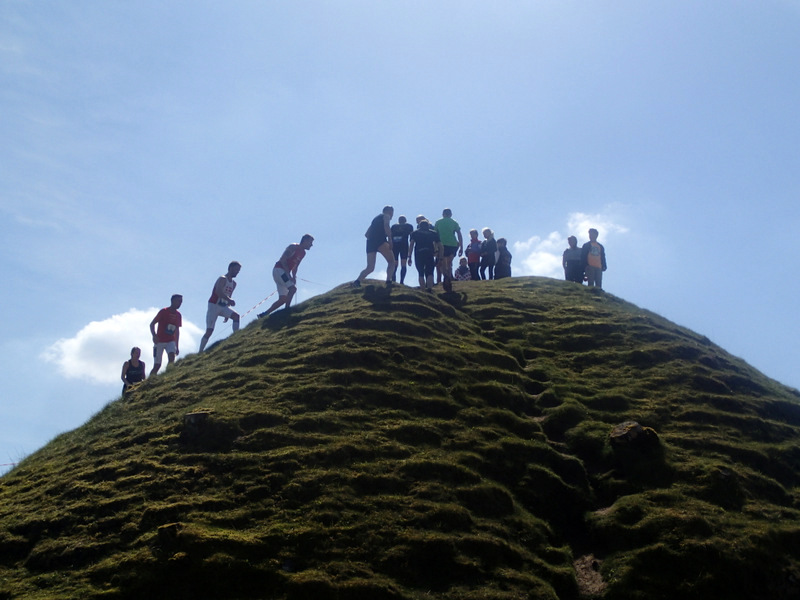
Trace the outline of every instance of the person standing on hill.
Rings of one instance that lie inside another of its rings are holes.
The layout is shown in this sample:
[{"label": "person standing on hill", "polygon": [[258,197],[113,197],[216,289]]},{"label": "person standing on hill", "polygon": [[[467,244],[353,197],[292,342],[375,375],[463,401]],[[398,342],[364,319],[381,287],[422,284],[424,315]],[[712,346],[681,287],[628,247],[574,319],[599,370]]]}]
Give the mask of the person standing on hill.
[{"label": "person standing on hill", "polygon": [[478,237],[478,233],[477,229],[472,229],[469,231],[470,235],[470,239],[467,243],[465,249],[471,280],[476,281],[480,280],[479,273],[479,268],[481,257],[481,243]]},{"label": "person standing on hill", "polygon": [[590,241],[585,243],[582,247],[582,262],[588,286],[602,289],[602,278],[603,274],[607,269],[605,250],[602,244],[597,242],[598,232],[596,229],[592,228],[588,230]]},{"label": "person standing on hill", "polygon": [[499,238],[497,241],[498,254],[495,267],[495,279],[511,277],[511,268],[512,256],[510,252],[507,248],[507,240],[504,238]]},{"label": "person standing on hill", "polygon": [[309,234],[304,234],[299,243],[294,243],[289,245],[275,264],[272,273],[279,297],[265,312],[258,314],[258,318],[266,316],[284,305],[288,308],[296,292],[297,271],[301,262],[309,249],[313,246],[314,238]]},{"label": "person standing on hill", "polygon": [[562,264],[565,274],[565,280],[577,283],[582,285],[584,276],[584,271],[582,257],[582,249],[577,247],[577,238],[569,235],[568,240],[569,247],[563,252],[562,259]]},{"label": "person standing on hill", "polygon": [[163,352],[167,352],[169,365],[173,364],[177,355],[179,355],[179,335],[182,324],[182,316],[178,310],[182,303],[182,295],[174,294],[171,298],[171,303],[169,307],[161,309],[150,323],[150,329],[154,344],[154,364],[150,373],[151,377],[157,374],[162,364]]},{"label": "person standing on hill", "polygon": [[122,391],[123,395],[132,386],[142,381],[146,378],[146,367],[144,362],[140,360],[141,350],[137,347],[132,347],[130,355],[130,359],[124,362],[122,369],[121,378],[124,384]]},{"label": "person standing on hill", "polygon": [[235,302],[231,297],[237,283],[233,280],[240,273],[241,263],[234,261],[229,264],[227,273],[219,277],[216,281],[209,299],[206,320],[207,330],[201,339],[198,352],[203,352],[213,332],[217,318],[222,315],[225,319],[233,319],[233,332],[239,331],[240,321],[240,315],[230,307],[235,306]]},{"label": "person standing on hill", "polygon": [[411,236],[408,264],[412,264],[411,252],[416,265],[420,288],[432,292],[434,281],[434,267],[441,253],[441,247],[438,233],[433,229],[428,220],[422,220],[418,225],[418,229],[413,232]]},{"label": "person standing on hill", "polygon": [[[494,270],[496,258],[495,254],[497,250],[497,244],[495,240],[493,231],[489,228],[484,228],[482,232],[485,239],[481,244],[481,259],[479,272],[481,280],[494,279]],[[488,277],[486,273],[488,267]]]},{"label": "person standing on hill", "polygon": [[434,226],[439,236],[443,249],[443,263],[442,267],[444,278],[443,288],[447,291],[452,291],[452,262],[457,250],[459,256],[463,256],[463,240],[459,224],[452,217],[452,212],[450,208],[443,209],[442,218],[438,220]]},{"label": "person standing on hill", "polygon": [[392,236],[390,224],[394,211],[393,206],[385,206],[381,214],[374,218],[365,234],[366,240],[367,266],[359,275],[353,283],[352,287],[358,288],[367,276],[374,271],[377,253],[380,252],[387,262],[387,288],[391,288],[392,282],[392,276],[396,267],[392,250]]},{"label": "person standing on hill", "polygon": [[407,261],[409,254],[409,236],[415,229],[407,220],[405,216],[400,216],[397,223],[391,226],[393,256],[395,260],[395,266],[392,276],[392,282],[396,281],[396,274],[398,263],[401,270],[401,277],[400,281],[403,285],[407,270]]}]

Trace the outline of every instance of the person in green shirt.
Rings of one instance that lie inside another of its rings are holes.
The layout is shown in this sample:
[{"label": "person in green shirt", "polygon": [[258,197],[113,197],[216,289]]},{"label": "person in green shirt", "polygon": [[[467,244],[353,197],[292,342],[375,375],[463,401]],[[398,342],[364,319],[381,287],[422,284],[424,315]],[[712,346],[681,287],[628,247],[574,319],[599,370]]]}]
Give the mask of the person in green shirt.
[{"label": "person in green shirt", "polygon": [[459,257],[463,255],[463,240],[459,224],[452,217],[452,212],[450,208],[443,209],[442,218],[435,223],[435,228],[439,236],[443,249],[443,264],[442,269],[444,273],[444,281],[443,286],[446,291],[452,291],[452,261],[457,252]]}]

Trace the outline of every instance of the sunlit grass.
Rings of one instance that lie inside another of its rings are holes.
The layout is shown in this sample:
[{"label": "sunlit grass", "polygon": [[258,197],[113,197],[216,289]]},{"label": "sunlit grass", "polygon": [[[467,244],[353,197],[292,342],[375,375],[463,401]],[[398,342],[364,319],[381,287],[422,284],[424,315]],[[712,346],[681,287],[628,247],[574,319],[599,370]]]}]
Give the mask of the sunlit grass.
[{"label": "sunlit grass", "polygon": [[[389,294],[380,284],[355,291],[344,286],[249,326],[200,355],[189,356],[126,399],[112,402],[79,429],[60,436],[0,480],[0,598],[105,598],[446,599],[577,598],[584,589],[572,563],[581,556],[594,555],[609,598],[793,598],[800,580],[798,490],[800,486],[800,397],[696,334],[613,296],[539,277],[457,285],[454,294],[430,294],[399,286]],[[631,419],[658,432],[657,446],[615,449],[608,436],[614,426]],[[195,426],[185,421],[188,413],[201,413]]]}]

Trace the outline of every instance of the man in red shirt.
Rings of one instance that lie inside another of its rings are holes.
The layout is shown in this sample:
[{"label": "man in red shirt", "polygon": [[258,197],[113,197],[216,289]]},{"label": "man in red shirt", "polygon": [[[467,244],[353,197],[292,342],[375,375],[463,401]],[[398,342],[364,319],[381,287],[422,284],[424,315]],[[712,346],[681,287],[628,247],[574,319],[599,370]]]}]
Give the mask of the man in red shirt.
[{"label": "man in red shirt", "polygon": [[288,308],[296,291],[297,270],[306,253],[313,245],[314,238],[309,234],[305,234],[299,243],[290,244],[276,263],[273,269],[273,278],[276,284],[279,297],[268,310],[257,315],[259,318],[268,315],[284,305]]},{"label": "man in red shirt", "polygon": [[[154,344],[154,365],[149,377],[156,375],[160,368],[163,352],[166,351],[168,356],[168,364],[172,364],[179,353],[179,333],[183,318],[178,310],[182,303],[182,295],[174,294],[171,298],[171,305],[160,310],[150,324],[150,329]],[[159,326],[156,332],[156,325]]]}]

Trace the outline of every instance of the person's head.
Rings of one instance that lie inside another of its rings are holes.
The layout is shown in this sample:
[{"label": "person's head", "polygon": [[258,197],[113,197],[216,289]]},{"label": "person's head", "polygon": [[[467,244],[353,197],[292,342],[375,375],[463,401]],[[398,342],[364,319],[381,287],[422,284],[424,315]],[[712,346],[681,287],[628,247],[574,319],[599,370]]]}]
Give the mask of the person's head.
[{"label": "person's head", "polygon": [[418,228],[421,230],[429,230],[431,225],[429,221],[426,219],[422,219],[418,224]]},{"label": "person's head", "polygon": [[133,347],[131,350],[130,355],[132,359],[136,359],[138,360],[141,354],[141,349],[138,347]]},{"label": "person's head", "polygon": [[451,209],[447,208],[445,208],[442,213],[442,216],[445,218],[450,218],[452,217],[452,213]]},{"label": "person's head", "polygon": [[401,215],[401,216],[398,217],[398,223],[402,224],[406,224],[407,220],[407,218],[406,217]]},{"label": "person's head", "polygon": [[175,294],[171,296],[171,308],[176,309],[177,309],[181,306],[182,302],[182,295],[178,294]]},{"label": "person's head", "polygon": [[228,267],[228,275],[233,277],[237,276],[241,269],[241,264],[237,261],[232,261]]},{"label": "person's head", "polygon": [[472,239],[474,240],[478,239],[479,233],[477,229],[471,229],[469,232]]},{"label": "person's head", "polygon": [[576,248],[577,246],[577,238],[574,236],[569,236],[567,239],[570,248]]},{"label": "person's head", "polygon": [[463,257],[459,259],[459,262],[460,266],[464,267],[467,266],[467,258]]},{"label": "person's head", "polygon": [[423,215],[421,214],[416,217],[416,224],[419,226],[422,221],[426,220],[426,217]]},{"label": "person's head", "polygon": [[310,249],[313,245],[314,239],[310,234],[304,234],[301,239],[300,245],[302,249],[306,250]]},{"label": "person's head", "polygon": [[489,228],[483,228],[482,232],[484,236],[487,240],[492,238],[494,234],[493,235],[493,231]]},{"label": "person's head", "polygon": [[384,215],[393,216],[394,212],[394,210],[392,206],[387,205],[383,208],[382,212]]},{"label": "person's head", "polygon": [[596,241],[598,237],[598,230],[594,228],[590,228],[588,231],[590,241]]},{"label": "person's head", "polygon": [[497,245],[502,247],[506,247],[507,243],[507,241],[506,239],[501,237],[497,241]]}]

